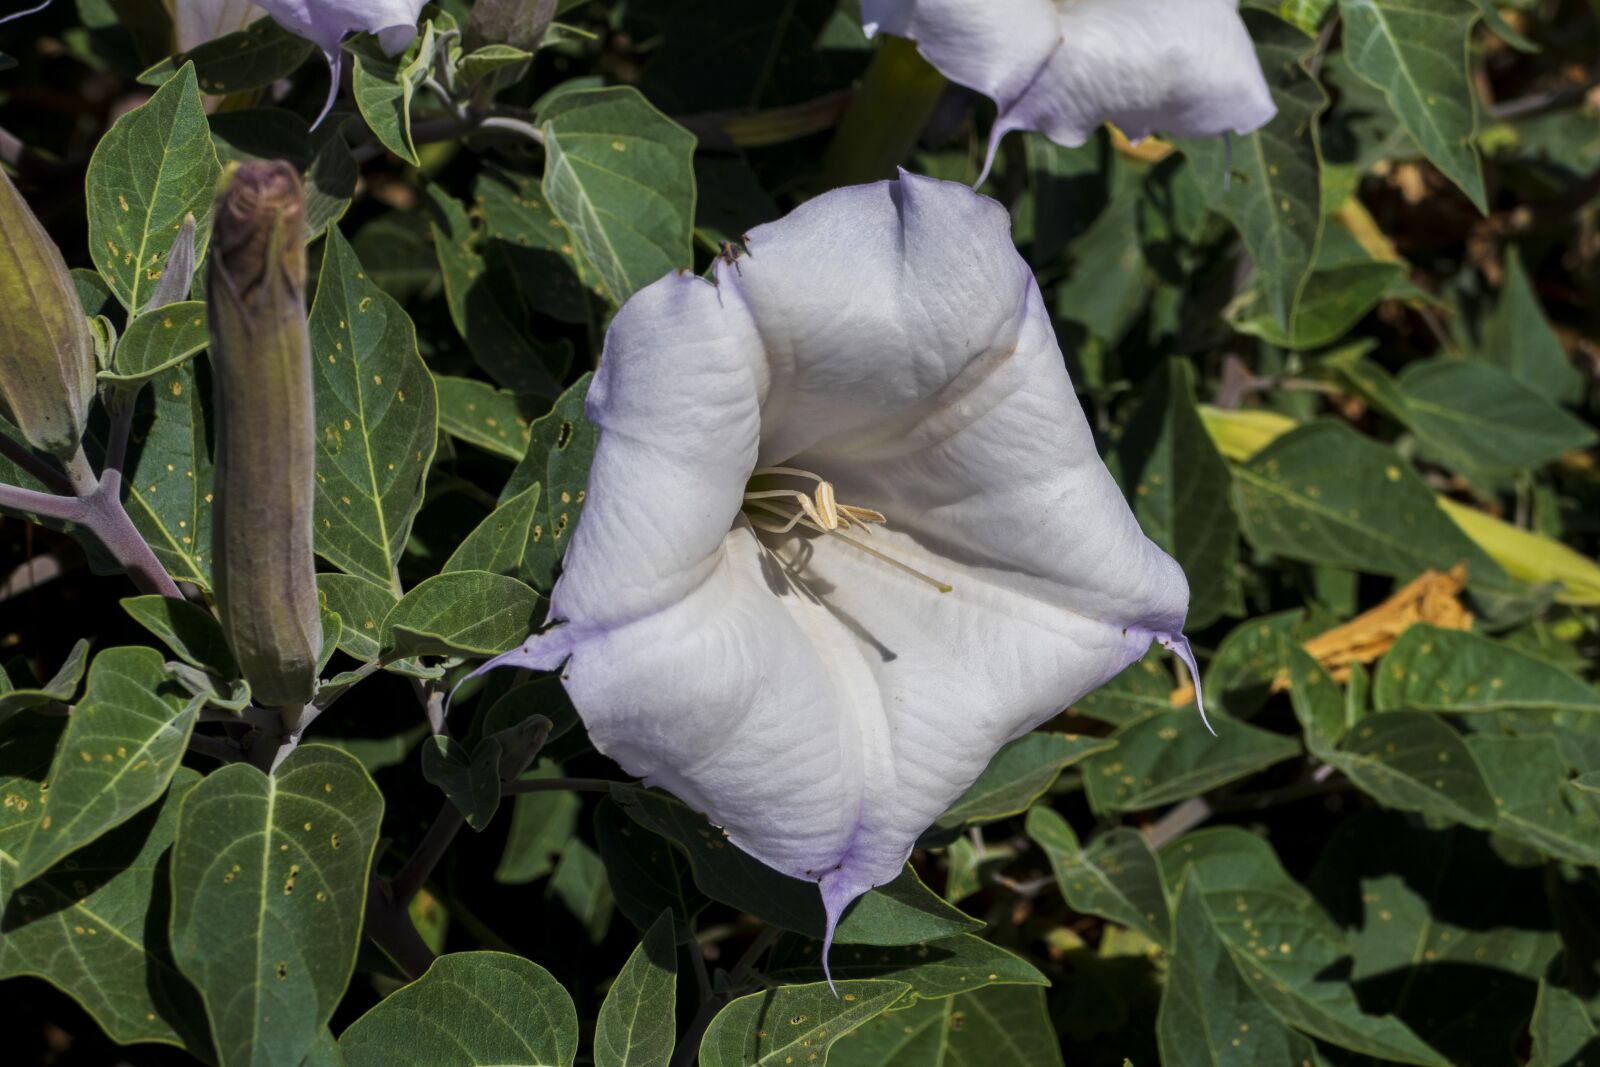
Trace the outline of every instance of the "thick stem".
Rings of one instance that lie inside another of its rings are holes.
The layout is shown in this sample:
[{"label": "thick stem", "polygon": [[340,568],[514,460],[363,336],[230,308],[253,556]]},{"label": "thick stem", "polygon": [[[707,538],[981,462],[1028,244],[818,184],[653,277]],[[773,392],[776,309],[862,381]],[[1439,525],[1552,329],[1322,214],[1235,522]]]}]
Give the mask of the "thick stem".
[{"label": "thick stem", "polygon": [[119,471],[108,468],[99,486],[84,502],[88,506],[89,516],[85,523],[144,594],[152,593],[175,599],[182,599],[181,592],[126,513],[120,498],[121,476]]},{"label": "thick stem", "polygon": [[921,57],[912,41],[887,35],[878,49],[829,146],[823,165],[823,187],[827,189],[893,177],[897,166],[908,158],[945,88],[946,80]]},{"label": "thick stem", "polygon": [[36,491],[8,485],[0,485],[0,507],[59,521],[88,524],[88,509],[81,499]]},{"label": "thick stem", "polygon": [[439,813],[415,852],[391,882],[392,896],[398,907],[405,908],[423,887],[465,822],[464,815],[447,799],[442,805]]},{"label": "thick stem", "polygon": [[362,931],[411,979],[419,978],[431,965],[435,957],[411,921],[405,904],[398,902],[388,884],[375,877],[369,884],[365,920]]}]

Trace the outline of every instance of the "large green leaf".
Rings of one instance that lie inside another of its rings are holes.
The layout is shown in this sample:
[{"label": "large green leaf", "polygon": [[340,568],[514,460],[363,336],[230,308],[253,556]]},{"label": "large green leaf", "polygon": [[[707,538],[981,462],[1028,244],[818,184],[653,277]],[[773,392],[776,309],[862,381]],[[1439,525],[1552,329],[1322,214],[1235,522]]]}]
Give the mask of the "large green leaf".
[{"label": "large green leaf", "polygon": [[873,1018],[836,1045],[828,1062],[831,1067],[999,1067],[1062,1067],[1064,1061],[1042,990],[1022,990],[1001,987],[983,989],[943,999],[926,1001]]},{"label": "large green leaf", "polygon": [[204,302],[183,301],[144,311],[132,319],[117,342],[115,370],[100,372],[101,380],[132,384],[148,382],[195,355],[206,347],[209,339]]},{"label": "large green leaf", "polygon": [[398,590],[395,569],[422,501],[424,479],[436,447],[437,405],[433,379],[417,353],[415,329],[401,307],[369,279],[346,239],[333,227],[328,233],[323,264],[310,322],[318,430],[315,525],[317,551],[341,570]]},{"label": "large green leaf", "polygon": [[1214,927],[1200,876],[1190,873],[1178,893],[1173,960],[1156,1025],[1164,1067],[1220,1067],[1224,1064],[1303,1064],[1319,1062],[1312,1042],[1286,1025],[1258,994],[1256,988],[1241,974],[1232,954]]},{"label": "large green leaf", "polygon": [[632,952],[601,1006],[595,1029],[594,1067],[667,1067],[675,1046],[676,1032],[675,1018],[677,967],[673,916],[665,911],[647,930],[640,945]]},{"label": "large green leaf", "polygon": [[486,167],[474,183],[475,213],[482,221],[486,252],[509,265],[525,303],[530,309],[565,322],[584,323],[590,319],[595,296],[604,296],[604,287],[592,277],[594,268],[586,266],[568,230],[546,204],[538,175]]},{"label": "large green leaf", "polygon": [[[516,795],[510,827],[500,861],[494,875],[495,881],[507,884],[524,884],[541,878],[553,871],[555,862],[575,831],[581,806],[579,798],[572,792],[551,790]],[[555,778],[564,775],[561,765],[544,758],[537,767],[523,774],[522,778]],[[618,896],[625,913],[633,916],[626,905],[627,892]],[[600,852],[605,853],[605,836],[600,834]],[[651,920],[658,910],[651,911]]]},{"label": "large green leaf", "polygon": [[1127,828],[1117,828],[1095,838],[1088,849],[1083,849],[1070,825],[1052,809],[1038,807],[1029,812],[1026,827],[1028,836],[1046,853],[1063,896],[1076,912],[1098,915],[1141,932],[1160,945],[1171,944],[1170,918],[1160,863],[1143,834]]},{"label": "large green leaf", "polygon": [[32,833],[48,793],[47,776],[66,726],[65,718],[27,714],[15,717],[0,734],[0,851],[15,857]]},{"label": "large green leaf", "polygon": [[608,297],[619,305],[643,287],[674,270],[692,266],[692,232],[696,194],[692,159],[696,138],[661,113],[631,87],[562,92],[538,116],[545,141],[546,167],[542,188],[546,200],[597,273]]},{"label": "large green leaf", "polygon": [[1064,768],[1115,746],[1113,741],[1070,734],[1033,732],[1005,745],[995,755],[981,775],[940,817],[935,826],[952,831],[972,823],[990,822],[1025,812],[1052,786]]},{"label": "large green leaf", "polygon": [[212,773],[184,799],[172,856],[172,952],[179,966],[204,998],[221,1065],[297,1065],[316,1041],[342,997],[354,966],[383,798],[354,757],[327,746],[309,745],[296,749],[270,776],[246,764],[233,764]]},{"label": "large green leaf", "polygon": [[1338,961],[1347,951],[1344,937],[1306,890],[1288,876],[1266,841],[1239,829],[1206,830],[1180,839],[1162,852],[1163,870],[1171,889],[1185,884],[1176,919],[1178,951],[1182,952],[1191,893],[1197,897],[1238,975],[1283,1023],[1346,1049],[1402,1063],[1444,1066],[1445,1062],[1397,1018],[1364,1014],[1350,986],[1339,977]]},{"label": "large green leaf", "polygon": [[1167,711],[1127,725],[1112,735],[1118,747],[1094,757],[1083,766],[1083,776],[1090,804],[1099,812],[1137,811],[1179,801],[1240,778],[1298,754],[1301,748],[1294,740],[1224,716],[1212,716],[1215,735],[1207,731],[1197,715],[1189,711]]},{"label": "large green leaf", "polygon": [[1564,861],[1600,867],[1600,815],[1568,786],[1570,778],[1558,741],[1550,737],[1507,737],[1479,734],[1468,738],[1467,743],[1483,770],[1498,809],[1497,832],[1517,842]]},{"label": "large green leaf", "polygon": [[573,1067],[578,1047],[578,1019],[571,998],[550,973],[528,959],[497,952],[463,952],[440,957],[421,978],[387,997],[343,1032],[339,1042],[347,1067],[392,1067],[396,1062],[442,1067]]},{"label": "large green leaf", "polygon": [[268,87],[294,73],[316,50],[311,42],[288,32],[270,18],[262,17],[241,30],[226,34],[154,65],[142,73],[138,79],[142,84],[159,86],[167,83],[187,63],[193,62],[201,91],[208,94],[244,93]]},{"label": "large green leaf", "polygon": [[386,651],[402,656],[429,655],[466,655],[489,656],[509,651],[526,639],[533,625],[540,600],[538,594],[515,579],[482,571],[453,571],[427,579],[407,593],[392,608],[382,624],[381,645]]},{"label": "large green leaf", "polygon": [[542,485],[540,512],[534,522],[521,577],[539,590],[550,590],[569,536],[581,514],[591,462],[598,439],[598,430],[584,415],[584,405],[590,378],[587,374],[567,389],[551,411],[531,424],[526,453],[499,496],[502,504],[535,483]]},{"label": "large green leaf", "polygon": [[1484,323],[1479,344],[1470,351],[1471,357],[1499,367],[1545,398],[1558,400],[1571,396],[1582,376],[1567,358],[1566,350],[1545,316],[1517,245],[1509,244],[1506,249],[1503,284],[1495,304]]},{"label": "large green leaf", "polygon": [[441,375],[437,377],[440,428],[451,436],[513,461],[520,460],[527,450],[530,436],[528,421],[522,414],[516,395],[479,380]]},{"label": "large green leaf", "polygon": [[1373,703],[1378,710],[1409,709],[1448,712],[1600,712],[1600,692],[1560,668],[1505,643],[1468,631],[1442,629],[1424,623],[1408,628],[1375,668]]},{"label": "large green leaf", "polygon": [[[634,787],[617,785],[612,788],[612,797],[638,824],[672,841],[688,855],[698,887],[710,897],[784,928],[813,937],[822,937],[825,918],[817,885],[783,875],[741,851],[687,806],[663,794]],[[837,944],[903,945],[932,940],[981,929],[983,925],[950,906],[930,891],[909,866],[897,880],[866,893],[846,914],[836,929]]]},{"label": "large green leaf", "polygon": [[120,604],[124,611],[167,645],[179,659],[193,666],[213,670],[229,679],[238,677],[238,667],[220,625],[212,614],[203,608],[187,601],[152,594],[122,599]]},{"label": "large green leaf", "polygon": [[1527,1067],[1581,1067],[1592,1058],[1600,1055],[1600,1039],[1582,999],[1571,991],[1553,986],[1541,979],[1533,1015],[1529,1027],[1531,1046]]},{"label": "large green leaf", "polygon": [[386,148],[413,166],[421,165],[412,136],[411,106],[417,89],[429,74],[437,47],[437,38],[433,22],[424,23],[422,31],[401,54],[391,57],[384,53],[375,38],[358,38],[349,48],[354,58],[352,89],[357,106],[372,132]]},{"label": "large green leaf", "polygon": [[460,544],[445,563],[442,572],[471,571],[487,572],[507,576],[516,575],[525,569],[535,520],[542,515],[540,508],[542,485],[536,484],[499,504]]},{"label": "large green leaf", "polygon": [[1285,433],[1236,470],[1235,491],[1244,533],[1257,549],[1293,559],[1406,578],[1429,568],[1445,570],[1464,560],[1469,566],[1469,582],[1505,586],[1505,573],[1440,510],[1427,486],[1391,448],[1361,436],[1341,422],[1321,420]]},{"label": "large green leaf", "polygon": [[1508,472],[1539,467],[1568,451],[1588,447],[1596,441],[1593,429],[1505,371],[1489,364],[1450,358],[1437,358],[1408,365],[1396,382],[1404,398],[1408,422],[1426,448],[1457,467],[1470,471]]},{"label": "large green leaf", "polygon": [[196,261],[203,257],[211,231],[211,206],[221,171],[210,135],[193,66],[187,65],[143,104],[121,116],[95,147],[87,177],[89,251],[96,267],[124,307],[134,312],[144,308],[161,276],[167,254],[187,215],[196,217],[195,245]]},{"label": "large green leaf", "polygon": [[[67,993],[90,1014],[111,1039],[121,1044],[153,1042],[183,1046],[200,1059],[210,1059],[211,1046],[199,997],[174,966],[165,940],[169,893],[165,857],[176,833],[180,803],[201,777],[193,770],[179,769],[164,799],[136,815],[118,833],[105,837],[19,888],[16,868],[10,857],[0,852],[0,979],[34,974]],[[6,775],[14,772],[15,747],[0,741],[0,778],[9,801],[16,796]]]},{"label": "large green leaf", "polygon": [[[694,935],[694,919],[711,901],[697,888],[687,856],[664,839],[630,819],[611,798],[605,797],[595,810],[594,827],[598,853],[604,863],[617,907],[642,931],[664,910],[671,911],[675,921],[676,942],[687,943]],[[579,804],[572,793],[519,794],[518,805],[535,797],[561,798],[571,804],[564,835],[556,840],[552,831],[559,829],[565,805],[549,823],[530,828],[519,855],[537,852],[541,844],[545,855],[558,850],[571,830]],[[517,832],[515,825],[505,853],[509,861]],[[504,876],[505,860],[496,875],[499,881],[512,881]]]},{"label": "large green leaf", "polygon": [[[1114,725],[1121,726],[1155,714],[1170,711],[1172,707],[1169,697],[1174,688],[1174,679],[1165,662],[1165,651],[1155,651],[1130,666],[1103,686],[1078,700],[1071,709],[1074,713]],[[1211,683],[1207,680],[1208,694]]]},{"label": "large green leaf", "polygon": [[[1047,986],[1047,978],[1023,958],[972,934],[963,934],[915,946],[864,946],[834,945],[828,962],[834,979],[888,979],[909,984],[908,998],[933,999],[948,997],[993,985]],[[788,984],[823,980],[822,942],[788,933],[774,947],[763,970],[771,978]]]},{"label": "large green leaf", "polygon": [[1487,212],[1487,199],[1475,141],[1477,132],[1476,104],[1466,65],[1470,32],[1479,12],[1460,0],[1339,0],[1344,36],[1344,54],[1351,68],[1364,80],[1381,90],[1393,110],[1428,158],[1470,198],[1480,211]]},{"label": "large green leaf", "polygon": [[100,652],[91,665],[84,696],[74,708],[50,769],[48,801],[41,799],[32,829],[8,848],[18,863],[18,879],[27,881],[155,802],[164,793],[178,766],[197,717],[198,704],[169,679],[159,652],[147,647],[121,647]]},{"label": "large green leaf", "polygon": [[881,980],[838,981],[832,989],[827,983],[782,987],[742,997],[729,1004],[713,1019],[699,1046],[699,1067],[779,1067],[794,1062],[825,1063],[834,1043],[899,1000],[908,989],[904,983]]},{"label": "large green leaf", "polygon": [[150,545],[158,560],[175,579],[206,588],[210,587],[213,471],[202,399],[193,365],[184,363],[157,376],[152,383],[152,409],[148,417],[142,414],[135,421],[131,463],[125,472],[125,506],[134,525]]},{"label": "large green leaf", "polygon": [[1319,116],[1327,105],[1327,96],[1303,65],[1315,45],[1307,34],[1263,11],[1243,11],[1278,112],[1264,128],[1238,140],[1231,150],[1222,138],[1184,142],[1182,146],[1215,210],[1233,222],[1254,259],[1265,287],[1271,312],[1286,330],[1294,328],[1302,293],[1315,261],[1323,225]]},{"label": "large green leaf", "polygon": [[1190,605],[1186,625],[1197,630],[1225,615],[1242,615],[1243,605],[1238,562],[1239,526],[1232,508],[1230,471],[1196,412],[1194,370],[1186,359],[1169,359],[1164,373],[1155,374],[1116,451],[1123,484],[1143,532],[1181,564],[1190,586]]}]

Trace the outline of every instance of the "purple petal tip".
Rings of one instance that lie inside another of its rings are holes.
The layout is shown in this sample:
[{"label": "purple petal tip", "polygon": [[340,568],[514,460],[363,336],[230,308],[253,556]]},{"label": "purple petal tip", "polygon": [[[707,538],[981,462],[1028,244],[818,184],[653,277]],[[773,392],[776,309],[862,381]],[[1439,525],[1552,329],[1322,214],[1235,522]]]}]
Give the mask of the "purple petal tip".
[{"label": "purple petal tip", "polygon": [[1170,634],[1156,634],[1156,639],[1164,648],[1178,657],[1185,664],[1195,689],[1195,698],[1202,721],[1208,731],[1215,737],[1216,732],[1209,722],[1204,705],[1200,673],[1189,641],[1182,633],[1174,635]]}]

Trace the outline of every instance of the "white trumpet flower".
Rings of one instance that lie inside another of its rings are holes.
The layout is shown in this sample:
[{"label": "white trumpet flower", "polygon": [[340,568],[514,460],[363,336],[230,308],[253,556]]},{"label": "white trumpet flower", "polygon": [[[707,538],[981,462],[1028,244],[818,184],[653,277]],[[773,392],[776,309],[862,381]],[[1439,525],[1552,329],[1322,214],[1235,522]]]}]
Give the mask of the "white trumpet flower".
[{"label": "white trumpet flower", "polygon": [[1181,568],[1145,537],[1097,452],[1031,272],[1013,248],[1006,210],[963,186],[902,173],[898,180],[835,190],[748,234],[746,256],[718,264],[715,283],[680,272],[641,290],[616,315],[586,405],[600,433],[582,513],[550,600],[550,627],[489,665],[557,669],[598,750],[707,814],[737,846],[779,871],[820,884],[829,933],[852,900],[899,875],[918,837],[978,777],[996,751],[1123,670],[1157,641],[1193,664],[1182,630],[1189,594]]}]

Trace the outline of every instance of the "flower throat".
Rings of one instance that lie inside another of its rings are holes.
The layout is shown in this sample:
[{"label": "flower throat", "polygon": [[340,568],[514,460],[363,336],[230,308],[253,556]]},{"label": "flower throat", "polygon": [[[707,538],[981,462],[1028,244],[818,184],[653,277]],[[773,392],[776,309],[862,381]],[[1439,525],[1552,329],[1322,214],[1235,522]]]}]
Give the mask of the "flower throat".
[{"label": "flower throat", "polygon": [[[951,592],[954,587],[868,545],[846,531],[859,530],[862,535],[870,536],[872,525],[886,523],[886,517],[876,510],[837,502],[833,485],[815,473],[791,467],[774,466],[755,469],[743,498],[746,517],[756,529],[773,534],[786,534],[800,527],[833,537],[889,565],[943,593]],[[756,479],[799,480],[814,483],[816,488],[810,493],[795,488],[757,487]]]}]

